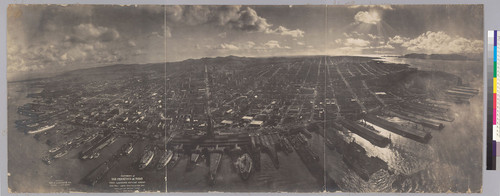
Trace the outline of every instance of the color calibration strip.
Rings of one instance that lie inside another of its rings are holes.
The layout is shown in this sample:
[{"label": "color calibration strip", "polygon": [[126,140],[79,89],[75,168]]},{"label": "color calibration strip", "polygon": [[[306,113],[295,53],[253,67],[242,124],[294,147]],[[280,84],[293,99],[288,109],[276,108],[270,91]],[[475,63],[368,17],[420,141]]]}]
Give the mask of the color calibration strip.
[{"label": "color calibration strip", "polygon": [[[488,31],[488,48],[487,71],[487,125],[487,170],[496,170],[497,165],[500,161],[497,161],[497,155],[500,155],[500,146],[500,135],[497,123],[498,121],[497,117],[499,116],[497,112],[497,93],[496,95],[497,87],[497,79],[498,71],[497,67],[498,57],[498,31]],[[496,154],[498,150],[499,154]]]}]

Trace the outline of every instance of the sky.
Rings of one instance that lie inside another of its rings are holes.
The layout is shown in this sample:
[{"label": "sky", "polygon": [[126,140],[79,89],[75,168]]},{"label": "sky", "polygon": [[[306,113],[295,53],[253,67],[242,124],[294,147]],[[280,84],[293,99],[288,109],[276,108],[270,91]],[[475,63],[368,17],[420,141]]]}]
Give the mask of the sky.
[{"label": "sky", "polygon": [[312,6],[217,6],[141,5],[122,6],[116,5],[12,5],[8,8],[7,31],[7,73],[34,73],[51,72],[114,64],[140,64],[179,61],[192,58],[226,56],[230,55],[256,57],[302,55],[401,55],[409,53],[446,54],[462,54],[470,56],[480,56],[483,51],[483,5],[384,5],[356,6],[352,5],[332,6],[316,5]]}]

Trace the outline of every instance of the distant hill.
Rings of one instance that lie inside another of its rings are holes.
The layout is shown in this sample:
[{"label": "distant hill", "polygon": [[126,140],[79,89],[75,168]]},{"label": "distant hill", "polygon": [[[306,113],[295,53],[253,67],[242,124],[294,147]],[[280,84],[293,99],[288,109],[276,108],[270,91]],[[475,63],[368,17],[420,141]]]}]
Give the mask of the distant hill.
[{"label": "distant hill", "polygon": [[[307,55],[285,56],[259,57],[250,57],[229,55],[231,56],[219,57],[206,57],[198,59],[189,59],[173,62],[165,62],[141,64],[114,64],[81,68],[72,70],[43,73],[39,71],[35,72],[18,73],[9,73],[9,82],[19,82],[43,79],[58,76],[64,76],[68,77],[77,76],[108,76],[119,75],[143,72],[144,73],[156,73],[173,72],[190,67],[189,69],[194,69],[203,67],[204,65],[215,66],[221,70],[229,66],[233,69],[240,67],[264,64],[269,64],[269,65],[285,63],[289,63],[291,59],[295,59],[300,60],[305,57],[309,58],[316,57],[322,57],[322,55]],[[334,56],[338,58],[349,58],[353,61],[368,61],[374,59],[378,59],[376,57],[352,56]]]},{"label": "distant hill", "polygon": [[400,58],[404,58],[423,59],[444,60],[478,60],[475,58],[471,58],[463,55],[457,54],[428,54],[414,53],[410,53],[412,54],[408,54],[401,56],[400,57]]}]

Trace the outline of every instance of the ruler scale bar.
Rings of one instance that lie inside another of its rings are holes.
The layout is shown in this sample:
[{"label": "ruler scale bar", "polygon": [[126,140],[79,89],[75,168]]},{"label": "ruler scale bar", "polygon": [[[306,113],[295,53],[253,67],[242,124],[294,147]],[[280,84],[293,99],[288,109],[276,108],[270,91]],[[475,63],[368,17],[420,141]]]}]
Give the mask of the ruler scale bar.
[{"label": "ruler scale bar", "polygon": [[492,143],[493,143],[492,149],[493,163],[493,168],[491,169],[496,169],[496,162],[497,152],[496,148],[500,145],[497,145],[498,138],[498,134],[496,122],[497,113],[496,106],[496,92],[497,86],[496,82],[497,78],[497,72],[498,52],[498,31],[495,30],[494,32],[493,43],[494,41],[493,48],[493,77],[492,81],[493,89],[493,95],[492,100],[493,98],[492,111],[492,123],[493,139]]},{"label": "ruler scale bar", "polygon": [[498,31],[488,31],[488,44],[487,48],[488,53],[487,64],[487,79],[486,83],[487,97],[487,146],[487,157],[486,170],[496,170],[496,162],[497,146],[499,146],[496,142],[498,139],[497,127],[496,122],[497,115],[496,106],[496,93],[497,61],[497,41]]}]

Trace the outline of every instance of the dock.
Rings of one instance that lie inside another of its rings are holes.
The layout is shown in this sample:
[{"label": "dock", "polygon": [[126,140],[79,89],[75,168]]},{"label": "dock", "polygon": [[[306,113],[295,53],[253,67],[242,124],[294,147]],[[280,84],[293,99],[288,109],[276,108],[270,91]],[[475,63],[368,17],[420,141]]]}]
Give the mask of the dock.
[{"label": "dock", "polygon": [[380,118],[374,115],[365,115],[365,120],[387,130],[402,136],[405,137],[409,138],[422,143],[427,143],[432,137],[430,133],[420,130],[415,129],[408,127],[404,127]]},{"label": "dock", "polygon": [[391,140],[379,134],[374,130],[364,127],[354,122],[347,120],[344,119],[340,121],[343,126],[344,126],[352,132],[355,133],[360,136],[367,140],[371,143],[375,145],[380,147],[384,147],[388,146],[391,142]]}]

